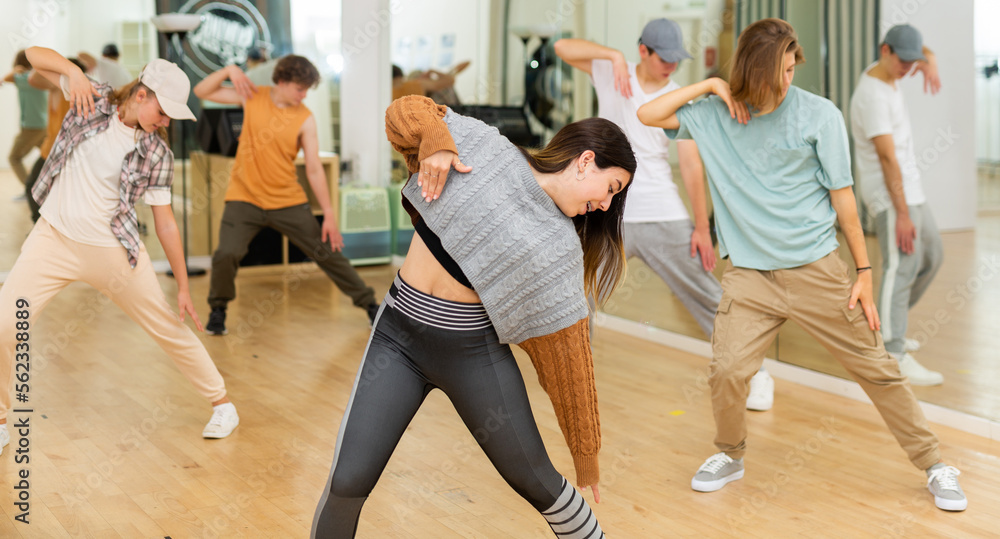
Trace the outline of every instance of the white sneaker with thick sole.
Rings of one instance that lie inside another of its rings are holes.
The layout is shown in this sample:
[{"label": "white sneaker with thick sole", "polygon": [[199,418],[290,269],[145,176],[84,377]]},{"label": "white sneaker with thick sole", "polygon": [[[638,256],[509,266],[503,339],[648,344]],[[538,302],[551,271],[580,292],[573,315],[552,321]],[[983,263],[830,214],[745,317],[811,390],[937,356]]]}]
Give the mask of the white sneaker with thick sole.
[{"label": "white sneaker with thick sole", "polygon": [[691,482],[691,488],[696,491],[703,492],[713,492],[722,488],[728,483],[740,479],[744,476],[744,470],[743,459],[734,460],[725,454],[720,452],[708,458],[700,467]]},{"label": "white sneaker with thick sole", "polygon": [[940,466],[928,472],[928,489],[934,496],[936,506],[941,509],[949,511],[964,511],[967,507],[967,499],[957,480],[957,476],[961,473],[958,469],[951,466]]},{"label": "white sneaker with thick sole", "polygon": [[9,432],[5,424],[3,427],[0,427],[0,455],[2,455],[3,447],[7,446],[10,441],[10,437]]},{"label": "white sneaker with thick sole", "polygon": [[215,407],[211,418],[203,431],[203,438],[218,439],[227,437],[239,425],[239,418],[235,406],[231,403],[225,403]]},{"label": "white sneaker with thick sole", "polygon": [[902,358],[898,360],[901,373],[908,378],[911,385],[918,386],[933,386],[943,384],[943,375],[939,372],[929,370],[922,365],[909,353],[904,353]]},{"label": "white sneaker with thick sole", "polygon": [[774,395],[774,380],[766,370],[760,370],[751,379],[749,385],[749,391],[746,406],[746,410],[757,411],[766,411],[771,409],[773,405]]}]

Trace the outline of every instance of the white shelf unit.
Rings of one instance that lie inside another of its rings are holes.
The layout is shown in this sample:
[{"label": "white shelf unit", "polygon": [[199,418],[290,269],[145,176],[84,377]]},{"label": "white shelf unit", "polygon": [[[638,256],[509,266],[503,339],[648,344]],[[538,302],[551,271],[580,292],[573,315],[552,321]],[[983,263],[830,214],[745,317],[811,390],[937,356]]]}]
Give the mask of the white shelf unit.
[{"label": "white shelf unit", "polygon": [[119,61],[134,77],[138,77],[141,70],[147,63],[158,57],[158,35],[152,24],[147,21],[121,21],[116,24],[117,36],[117,43],[119,47],[120,56]]}]

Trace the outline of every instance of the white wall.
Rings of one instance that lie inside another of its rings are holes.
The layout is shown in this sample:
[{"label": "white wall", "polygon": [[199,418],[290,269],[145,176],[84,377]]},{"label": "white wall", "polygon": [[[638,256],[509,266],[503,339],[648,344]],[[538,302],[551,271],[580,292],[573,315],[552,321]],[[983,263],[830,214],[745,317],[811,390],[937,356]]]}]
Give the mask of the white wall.
[{"label": "white wall", "polygon": [[996,32],[995,26],[1000,19],[1000,3],[996,0],[975,0],[975,53],[977,57],[976,92],[976,105],[977,159],[1000,162],[1000,76],[994,75],[988,80],[980,73],[978,68],[991,64],[1000,56],[1000,32]]},{"label": "white wall", "polygon": [[[117,39],[115,23],[126,20],[148,20],[154,13],[154,0],[5,0],[3,4],[3,15],[0,19],[0,72],[7,73],[12,65],[17,50],[31,46],[45,46],[70,56],[82,51],[99,54],[104,45]],[[14,86],[5,84],[0,91],[0,155],[6,156],[14,138],[19,130],[19,107]],[[0,162],[0,167],[10,168],[5,157]],[[26,161],[30,168],[31,156]]]},{"label": "white wall", "polygon": [[[486,83],[489,64],[489,24],[490,0],[422,0],[402,2],[398,11],[394,11],[390,37],[390,59],[408,74],[423,63],[429,63],[429,68],[445,72],[461,61],[470,60],[470,66],[456,78],[455,91],[462,103],[480,103],[488,101],[491,93],[497,93]],[[450,53],[441,43],[444,35],[454,35],[454,46]],[[426,48],[417,47],[421,43],[426,44]]]},{"label": "white wall", "polygon": [[334,147],[332,122],[331,92],[340,90],[328,80],[338,73],[336,57],[340,57],[341,33],[341,2],[325,0],[291,0],[290,9],[292,44],[294,53],[310,59],[321,73],[322,79],[317,88],[310,90],[304,103],[310,109],[317,121],[317,134],[320,151],[333,151]]},{"label": "white wall", "polygon": [[109,1],[89,0],[73,0],[66,3],[70,8],[71,24],[68,25],[68,32],[66,36],[66,52],[73,55],[80,50],[97,56],[106,44],[117,41],[117,23],[121,21],[147,21],[156,14],[154,0],[113,0]]},{"label": "white wall", "polygon": [[976,156],[974,46],[974,24],[973,3],[938,0],[882,0],[882,35],[894,24],[909,23],[921,31],[925,44],[937,55],[942,83],[942,91],[934,96],[924,94],[920,77],[901,82],[913,129],[915,149],[929,203],[941,230],[974,228],[976,215]]},{"label": "white wall", "polygon": [[[39,1],[28,1],[4,2],[4,14],[0,19],[0,36],[4,37],[0,45],[0,73],[4,74],[9,73],[18,50],[36,45],[60,49],[65,46],[69,23],[69,0],[57,0]],[[0,168],[9,169],[9,164],[6,157],[16,135],[20,129],[20,110],[15,85],[5,83],[0,89],[0,141]],[[30,168],[38,150],[34,150],[25,160],[26,166]]]},{"label": "white wall", "polygon": [[340,89],[341,125],[341,158],[352,163],[352,180],[371,185],[388,185],[390,160],[389,146],[384,129],[384,112],[390,102],[391,66],[389,59],[389,27],[394,15],[403,8],[400,0],[370,0],[365,2],[343,2],[342,19],[342,51],[344,62]]}]

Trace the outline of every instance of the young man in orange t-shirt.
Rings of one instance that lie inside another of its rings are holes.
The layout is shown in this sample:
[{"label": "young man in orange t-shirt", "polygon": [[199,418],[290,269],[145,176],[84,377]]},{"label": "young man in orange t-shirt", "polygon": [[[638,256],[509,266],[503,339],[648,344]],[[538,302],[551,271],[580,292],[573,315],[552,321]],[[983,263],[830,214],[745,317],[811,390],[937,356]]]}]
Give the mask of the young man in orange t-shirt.
[{"label": "young man in orange t-shirt", "polygon": [[[219,236],[219,245],[213,256],[209,301],[212,311],[205,331],[214,335],[226,335],[226,305],[236,296],[235,279],[239,262],[246,253],[251,240],[263,227],[270,227],[285,235],[317,263],[336,285],[373,319],[378,307],[372,288],[367,286],[340,251],[343,245],[330,199],[326,178],[319,157],[316,119],[302,103],[309,89],[316,86],[320,79],[318,71],[305,57],[289,55],[281,59],[275,67],[272,86],[255,86],[237,66],[231,65],[208,76],[195,86],[194,92],[199,98],[225,104],[240,104],[245,110],[235,165],[231,174]],[[306,193],[298,183],[294,163],[299,148],[304,151],[307,179],[324,213],[323,225],[318,224],[311,212]],[[233,87],[222,87],[225,80],[231,80]]]}]

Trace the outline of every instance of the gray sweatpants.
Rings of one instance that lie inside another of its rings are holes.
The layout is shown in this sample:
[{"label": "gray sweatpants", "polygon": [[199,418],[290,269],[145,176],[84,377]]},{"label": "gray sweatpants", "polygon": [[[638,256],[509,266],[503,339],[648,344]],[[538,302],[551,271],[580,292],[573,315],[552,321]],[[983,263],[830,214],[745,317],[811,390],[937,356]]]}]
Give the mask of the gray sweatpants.
[{"label": "gray sweatpants", "polygon": [[693,316],[706,335],[711,339],[715,315],[722,295],[722,289],[714,274],[703,269],[700,257],[690,257],[691,236],[695,225],[689,220],[674,221],[643,223],[624,223],[624,245],[626,258],[638,257],[660,276]]},{"label": "gray sweatpants", "polygon": [[903,354],[909,309],[917,303],[927,289],[942,264],[943,256],[942,241],[930,208],[925,204],[909,206],[910,217],[916,229],[916,236],[913,253],[908,255],[900,250],[896,242],[896,210],[891,208],[877,215],[875,219],[876,231],[883,260],[883,279],[879,290],[878,307],[886,350],[898,358]]}]

